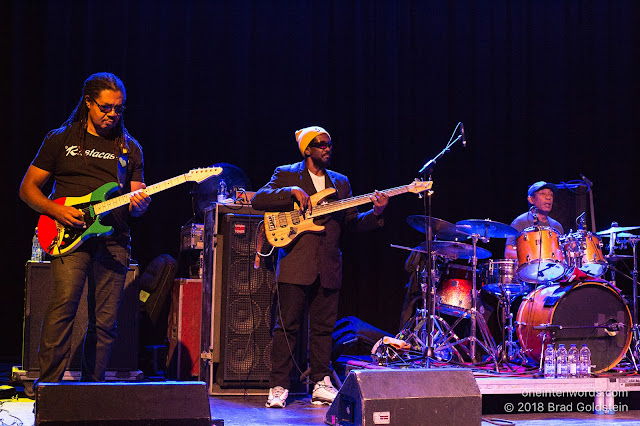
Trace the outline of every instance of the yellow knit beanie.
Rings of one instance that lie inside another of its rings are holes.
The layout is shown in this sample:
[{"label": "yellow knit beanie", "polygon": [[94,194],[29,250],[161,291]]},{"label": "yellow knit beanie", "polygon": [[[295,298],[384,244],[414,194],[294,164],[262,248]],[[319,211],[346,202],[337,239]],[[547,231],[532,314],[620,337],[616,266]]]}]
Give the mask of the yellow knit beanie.
[{"label": "yellow knit beanie", "polygon": [[317,136],[323,133],[330,137],[329,133],[321,127],[317,126],[311,126],[296,131],[295,133],[296,139],[301,153],[304,157],[304,152],[311,141]]}]

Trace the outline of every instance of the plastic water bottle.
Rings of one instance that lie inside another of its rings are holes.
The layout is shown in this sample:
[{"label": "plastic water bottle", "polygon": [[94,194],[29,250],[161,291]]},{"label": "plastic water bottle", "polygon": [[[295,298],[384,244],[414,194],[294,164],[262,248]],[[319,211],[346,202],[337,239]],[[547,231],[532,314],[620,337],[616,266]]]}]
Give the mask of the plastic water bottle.
[{"label": "plastic water bottle", "polygon": [[586,344],[583,344],[579,352],[579,377],[587,378],[591,376],[591,354],[590,350]]},{"label": "plastic water bottle", "polygon": [[31,261],[36,262],[41,262],[43,259],[43,250],[39,242],[37,235],[37,228],[36,226],[35,231],[32,240],[32,246]]},{"label": "plastic water bottle", "polygon": [[575,344],[571,344],[568,353],[568,372],[570,378],[574,378],[579,377],[578,370],[578,364],[579,352]]},{"label": "plastic water bottle", "polygon": [[223,203],[226,198],[227,200],[227,187],[226,182],[222,178],[219,183],[217,196],[217,200],[219,203]]},{"label": "plastic water bottle", "polygon": [[555,378],[556,372],[556,356],[554,348],[552,344],[548,344],[545,350],[544,355],[544,378]]},{"label": "plastic water bottle", "polygon": [[557,365],[556,376],[558,378],[568,378],[568,353],[566,349],[564,344],[559,344],[556,356],[556,367]]}]

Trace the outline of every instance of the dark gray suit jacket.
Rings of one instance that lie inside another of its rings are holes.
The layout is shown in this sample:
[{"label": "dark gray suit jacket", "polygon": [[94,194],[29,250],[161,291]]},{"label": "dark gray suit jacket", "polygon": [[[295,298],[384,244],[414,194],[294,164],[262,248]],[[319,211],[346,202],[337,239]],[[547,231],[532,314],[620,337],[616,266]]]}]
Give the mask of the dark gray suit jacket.
[{"label": "dark gray suit jacket", "polygon": [[[288,246],[279,250],[276,278],[278,282],[303,285],[311,285],[320,274],[321,285],[326,288],[337,289],[342,285],[342,257],[340,246],[342,232],[346,230],[364,231],[376,229],[383,226],[383,218],[375,215],[372,210],[360,214],[356,208],[348,208],[315,221],[326,227],[322,233],[304,233]],[[276,169],[269,183],[260,189],[252,199],[253,208],[264,211],[290,211],[294,209],[294,198],[291,193],[291,186],[298,186],[310,195],[317,193],[304,162],[281,166]],[[326,170],[325,179],[326,188],[334,187],[337,191],[337,197],[326,201],[352,197],[350,185],[347,177],[334,171]]]}]

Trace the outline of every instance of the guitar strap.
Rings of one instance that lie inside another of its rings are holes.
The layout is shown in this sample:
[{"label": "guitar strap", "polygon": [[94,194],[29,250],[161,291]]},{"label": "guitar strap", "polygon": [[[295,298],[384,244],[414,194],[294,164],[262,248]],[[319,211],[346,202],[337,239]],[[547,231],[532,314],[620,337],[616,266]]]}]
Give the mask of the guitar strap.
[{"label": "guitar strap", "polygon": [[126,179],[127,181],[127,176],[129,148],[129,143],[127,135],[124,134],[123,141],[120,145],[118,161],[118,183],[121,189],[125,189]]}]

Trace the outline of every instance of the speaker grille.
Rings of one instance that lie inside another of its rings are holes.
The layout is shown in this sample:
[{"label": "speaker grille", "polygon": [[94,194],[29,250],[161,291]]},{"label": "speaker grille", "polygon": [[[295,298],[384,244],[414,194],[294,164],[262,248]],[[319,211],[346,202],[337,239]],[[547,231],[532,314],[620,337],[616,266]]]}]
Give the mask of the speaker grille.
[{"label": "speaker grille", "polygon": [[275,275],[273,271],[264,267],[264,261],[259,269],[252,267],[256,250],[256,231],[263,216],[228,214],[221,223],[224,227],[225,242],[224,253],[223,287],[226,303],[223,303],[223,329],[221,349],[224,354],[222,364],[222,382],[268,382],[270,369],[269,359],[271,340],[271,306],[275,281]]}]

